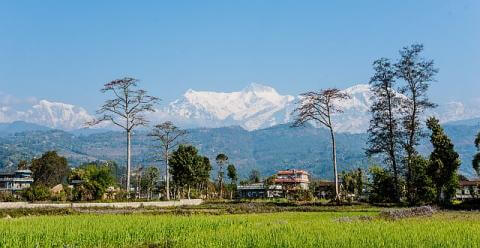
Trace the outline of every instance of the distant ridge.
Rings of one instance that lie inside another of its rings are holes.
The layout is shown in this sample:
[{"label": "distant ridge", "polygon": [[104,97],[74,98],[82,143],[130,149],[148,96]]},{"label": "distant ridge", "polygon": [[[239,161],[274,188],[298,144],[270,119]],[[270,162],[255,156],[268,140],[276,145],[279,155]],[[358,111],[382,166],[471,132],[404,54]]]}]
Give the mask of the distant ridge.
[{"label": "distant ridge", "polygon": [[463,120],[453,121],[445,123],[445,125],[451,125],[458,126],[462,125],[467,126],[478,126],[480,130],[480,117],[478,118],[469,119]]},{"label": "distant ridge", "polygon": [[7,123],[0,123],[0,135],[12,134],[21,132],[30,131],[44,131],[51,130],[51,128],[44,126],[32,123],[30,123],[23,121],[13,121],[15,122]]},{"label": "distant ridge", "polygon": [[[263,176],[271,175],[277,170],[294,167],[309,170],[315,177],[324,178],[330,178],[332,174],[331,166],[330,137],[327,130],[307,125],[305,127],[293,128],[287,123],[266,128],[248,131],[238,126],[234,126],[214,128],[199,128],[189,129],[186,142],[195,145],[201,153],[207,156],[213,161],[218,153],[228,154],[230,163],[234,163],[242,177],[246,177],[252,169],[258,169]],[[78,132],[69,132],[51,129],[46,131],[26,131],[15,134],[0,136],[0,170],[13,168],[22,159],[29,160],[36,156],[40,156],[44,151],[55,150],[69,160],[70,165],[75,166],[85,162],[100,160],[113,160],[122,165],[125,165],[125,150],[126,142],[124,133],[119,131],[99,130],[78,130]],[[359,167],[364,168],[375,163],[374,157],[371,161],[365,156],[366,134],[338,133],[337,138],[339,172]],[[445,124],[444,127],[460,155],[462,163],[460,170],[461,174],[471,177],[476,176],[470,163],[476,150],[473,143],[475,136],[480,129],[474,126],[456,125]],[[162,165],[154,158],[158,152],[147,130],[138,129],[133,135],[133,154],[132,161],[135,166]],[[431,145],[427,136],[418,147],[419,152],[427,157],[431,151]]]}]

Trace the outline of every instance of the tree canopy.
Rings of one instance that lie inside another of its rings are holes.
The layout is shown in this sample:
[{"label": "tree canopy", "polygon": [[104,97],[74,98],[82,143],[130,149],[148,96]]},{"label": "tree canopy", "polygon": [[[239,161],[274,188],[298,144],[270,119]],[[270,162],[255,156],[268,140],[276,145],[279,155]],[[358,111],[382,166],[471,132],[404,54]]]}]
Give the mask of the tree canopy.
[{"label": "tree canopy", "polygon": [[[439,204],[441,200],[445,203],[449,203],[455,195],[455,190],[458,184],[458,180],[457,171],[461,163],[459,158],[459,154],[455,151],[453,143],[445,133],[437,118],[432,117],[427,120],[427,127],[432,131],[430,138],[432,144],[434,148],[430,156],[430,164],[428,170],[428,172],[436,188],[436,200]],[[441,198],[443,194],[443,201]]]},{"label": "tree canopy", "polygon": [[111,168],[108,164],[104,164],[100,165],[95,163],[91,163],[89,164],[84,164],[77,168],[73,169],[69,177],[70,181],[75,180],[79,183],[77,183],[74,188],[73,197],[76,200],[90,200],[101,199],[106,191],[108,187],[115,185],[115,179],[112,172]]},{"label": "tree canopy", "polygon": [[479,174],[480,176],[480,132],[479,132],[476,137],[475,142],[474,142],[478,152],[476,153],[472,162],[472,165],[478,176]]},{"label": "tree canopy", "polygon": [[209,159],[198,154],[198,150],[194,146],[188,145],[180,145],[177,150],[173,152],[170,158],[170,173],[172,176],[173,182],[177,187],[194,186],[197,184],[204,182],[209,178],[211,167]]},{"label": "tree canopy", "polygon": [[68,163],[66,158],[58,155],[56,151],[49,151],[45,153],[38,159],[33,159],[30,167],[33,174],[34,184],[39,185],[50,187],[60,184],[65,183],[68,175],[69,171]]}]

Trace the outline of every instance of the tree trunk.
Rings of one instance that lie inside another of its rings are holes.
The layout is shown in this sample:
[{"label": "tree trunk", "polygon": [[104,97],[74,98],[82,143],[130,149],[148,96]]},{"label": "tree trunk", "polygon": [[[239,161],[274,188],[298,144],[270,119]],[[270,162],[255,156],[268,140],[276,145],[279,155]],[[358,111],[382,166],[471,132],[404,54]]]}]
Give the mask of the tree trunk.
[{"label": "tree trunk", "polygon": [[339,190],[338,179],[337,165],[336,154],[336,144],[334,132],[332,127],[330,127],[331,138],[332,142],[332,158],[334,170],[335,191],[336,197],[335,195],[335,200],[338,201],[340,200]]},{"label": "tree trunk", "polygon": [[131,131],[128,131],[127,129],[127,176],[126,187],[127,195],[130,191],[130,186],[131,168]]},{"label": "tree trunk", "polygon": [[191,187],[192,186],[188,185],[188,198],[190,201],[190,197]]},{"label": "tree trunk", "polygon": [[[219,181],[220,193],[219,197],[220,196],[219,198],[223,198],[223,177],[221,176],[219,176]],[[223,172],[223,166],[220,166],[220,171]]]},{"label": "tree trunk", "polygon": [[415,144],[415,133],[417,128],[415,123],[417,116],[417,111],[416,92],[412,92],[412,99],[413,109],[410,118],[410,125],[411,126],[407,127],[407,131],[409,134],[409,138],[406,151],[407,153],[407,173],[406,177],[407,191],[407,198],[410,204],[413,204],[414,198],[413,196],[414,192],[413,186],[412,182],[411,182],[414,175],[412,175],[412,159],[415,152],[414,148]]},{"label": "tree trunk", "polygon": [[169,178],[169,170],[168,153],[168,147],[165,152],[165,163],[166,163],[165,167],[165,171],[166,189],[166,199],[169,200],[170,200],[170,195]]},{"label": "tree trunk", "polygon": [[390,93],[391,88],[387,85],[384,90],[386,91],[388,100],[389,128],[389,154],[392,165],[394,175],[394,179],[395,195],[394,197],[398,204],[399,201],[400,203],[400,196],[399,181],[398,176],[399,178],[395,151],[396,148],[395,143],[396,145],[395,137],[396,135],[393,128],[394,128],[394,118],[393,113],[392,98],[391,91]]}]

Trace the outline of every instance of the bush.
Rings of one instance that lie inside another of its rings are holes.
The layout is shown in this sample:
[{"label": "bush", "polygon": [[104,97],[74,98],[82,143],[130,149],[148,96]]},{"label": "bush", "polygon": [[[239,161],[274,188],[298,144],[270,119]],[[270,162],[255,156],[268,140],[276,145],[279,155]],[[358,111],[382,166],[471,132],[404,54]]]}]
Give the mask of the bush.
[{"label": "bush", "polygon": [[28,201],[44,201],[50,199],[51,195],[50,189],[48,187],[44,186],[31,186],[30,188],[26,189],[23,193],[23,197]]},{"label": "bush", "polygon": [[396,201],[395,196],[395,188],[394,177],[392,173],[379,166],[374,166],[369,169],[370,174],[369,187],[369,201],[373,203],[390,203]]},{"label": "bush", "polygon": [[52,194],[51,199],[53,201],[61,201],[63,202],[68,200],[68,197],[65,191],[62,190],[61,192],[54,194]]},{"label": "bush", "polygon": [[124,190],[120,190],[118,191],[117,191],[114,198],[116,199],[114,200],[127,200],[128,198],[128,193]]},{"label": "bush", "polygon": [[311,191],[307,190],[298,190],[290,192],[289,193],[289,198],[290,198],[296,201],[312,201],[313,199],[313,195]]},{"label": "bush", "polygon": [[15,195],[14,195],[10,192],[0,192],[0,202],[11,202],[16,201],[16,199]]}]

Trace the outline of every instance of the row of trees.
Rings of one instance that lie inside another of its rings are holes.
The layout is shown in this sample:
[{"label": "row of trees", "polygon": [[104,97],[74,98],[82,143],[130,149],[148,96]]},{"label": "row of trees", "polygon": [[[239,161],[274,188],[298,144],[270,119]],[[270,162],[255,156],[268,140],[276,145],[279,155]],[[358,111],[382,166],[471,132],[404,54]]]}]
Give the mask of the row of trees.
[{"label": "row of trees", "polygon": [[[198,151],[194,147],[181,145],[184,143],[185,130],[181,130],[172,123],[168,121],[154,126],[150,135],[157,143],[157,147],[160,151],[157,160],[164,162],[165,194],[167,201],[172,196],[170,179],[173,179],[174,186],[176,190],[175,194],[181,193],[182,189],[186,188],[188,197],[192,188],[199,190],[206,187],[211,168],[210,161],[205,157],[198,155]],[[87,123],[90,127],[105,122],[109,122],[126,131],[127,146],[126,191],[130,191],[131,187],[131,135],[134,129],[139,126],[146,126],[148,122],[145,116],[146,113],[155,111],[154,107],[161,99],[148,95],[146,91],[138,88],[138,79],[128,78],[118,79],[105,84],[101,91],[103,93],[110,93],[114,97],[106,101],[97,112],[99,117]],[[219,166],[218,179],[219,196],[223,198],[224,178],[224,170],[228,157],[223,154],[219,154],[215,160]],[[229,176],[233,176],[236,182],[236,171],[233,170],[233,165],[229,165]]]},{"label": "row of trees", "polygon": [[[457,183],[457,170],[460,165],[459,156],[454,150],[454,146],[440,125],[438,119],[432,117],[425,122],[431,133],[430,140],[434,149],[428,160],[422,157],[416,148],[420,141],[425,135],[423,120],[426,110],[437,106],[428,99],[427,93],[430,83],[435,81],[435,76],[439,70],[434,67],[434,61],[422,58],[423,45],[415,44],[400,50],[400,57],[395,63],[386,58],[377,59],[373,64],[375,73],[371,79],[370,84],[374,95],[371,109],[372,117],[368,131],[369,135],[367,155],[382,158],[387,166],[387,172],[393,176],[392,189],[392,200],[399,203],[404,195],[408,203],[414,204],[434,198],[436,203],[449,203],[453,197]],[[395,90],[396,88],[403,94],[398,94]]]},{"label": "row of trees", "polygon": [[[404,174],[400,177],[396,179],[391,167],[384,168],[376,166],[370,169],[372,177],[372,190],[370,196],[372,201],[377,202],[399,202],[401,197],[406,197],[409,204],[414,205],[430,203],[442,204],[443,205],[450,204],[455,195],[459,177],[457,171],[460,165],[459,155],[455,151],[452,143],[439,123],[438,119],[432,117],[427,120],[426,124],[431,133],[430,138],[433,150],[429,157],[425,158],[418,154],[413,157],[410,166],[411,176],[408,180]],[[409,179],[410,183],[406,184]]]},{"label": "row of trees", "polygon": [[[428,161],[421,157],[416,149],[420,139],[425,135],[422,124],[425,111],[436,106],[427,98],[427,91],[437,72],[433,61],[422,58],[423,45],[415,44],[400,50],[400,58],[394,62],[387,58],[378,59],[373,63],[374,73],[370,81],[371,88],[373,92],[372,118],[368,131],[369,135],[367,155],[383,159],[387,167],[386,173],[392,174],[393,201],[400,202],[405,196],[409,203],[414,204],[422,193],[426,180],[435,184],[435,197],[437,202],[441,199],[448,200],[455,184],[456,170],[459,165],[458,154],[453,150],[453,146],[436,119],[429,119],[427,124],[432,133],[431,139],[434,149]],[[189,197],[191,189],[200,190],[206,188],[211,166],[208,158],[201,156],[194,147],[183,145],[186,132],[169,122],[154,126],[150,136],[157,141],[159,152],[158,160],[164,161],[165,196],[168,200],[172,196],[170,178],[175,189],[174,194],[182,194],[185,190]],[[125,130],[127,143],[126,189],[127,193],[131,190],[131,136],[134,129],[148,124],[146,113],[155,111],[154,107],[161,99],[148,95],[146,91],[138,88],[138,80],[129,77],[108,82],[101,90],[102,93],[110,93],[113,97],[105,102],[97,112],[98,118],[86,124],[92,126],[105,122],[109,122]],[[303,93],[294,111],[295,119],[293,126],[301,126],[308,122],[315,122],[329,129],[331,133],[333,177],[335,181],[335,199],[340,200],[339,178],[337,167],[334,115],[342,112],[340,105],[342,101],[348,100],[350,96],[335,88]],[[233,164],[228,166],[228,157],[220,153],[216,158],[216,162],[219,167],[217,178],[219,197],[224,197],[224,188],[225,166],[227,166],[232,185],[237,179]],[[38,170],[38,179],[44,181],[50,180],[49,171],[32,163],[32,170]],[[479,169],[480,154],[473,161],[474,168]],[[152,169],[148,174],[155,178],[159,172]],[[92,169],[84,168],[84,172],[78,171],[78,178]],[[152,191],[154,187],[151,183],[148,187]],[[477,148],[480,142],[477,138]],[[428,179],[424,176],[427,171]]]},{"label": "row of trees", "polygon": [[[454,150],[453,144],[444,132],[437,119],[433,118],[428,119],[426,124],[432,133],[430,139],[434,149],[429,159],[422,158],[416,148],[421,138],[425,136],[423,120],[427,110],[437,106],[428,99],[427,93],[430,83],[435,81],[435,76],[439,70],[435,68],[433,60],[424,59],[421,55],[424,48],[422,44],[414,44],[400,50],[400,58],[394,62],[387,58],[381,58],[373,62],[374,74],[369,82],[373,93],[371,111],[372,117],[368,131],[369,136],[366,154],[371,157],[383,160],[387,169],[375,168],[371,170],[373,181],[388,184],[388,196],[395,202],[401,202],[404,196],[409,204],[416,204],[422,199],[430,199],[426,194],[433,194],[436,203],[448,203],[454,195],[454,190],[457,184],[457,170],[460,165],[459,156]],[[349,100],[350,96],[335,88],[303,93],[294,111],[295,119],[293,126],[301,126],[308,122],[314,122],[329,129],[331,135],[333,175],[335,182],[335,199],[340,200],[336,155],[335,126],[332,120],[333,116],[342,112],[341,101]],[[473,161],[475,170],[480,169],[480,152]],[[476,139],[476,146],[480,146],[480,138]]]},{"label": "row of trees", "polygon": [[[64,200],[92,200],[101,199],[104,195],[109,187],[115,186],[119,184],[123,178],[121,167],[119,167],[113,162],[102,163],[98,162],[89,163],[81,165],[77,168],[71,169],[68,165],[66,158],[58,155],[56,151],[48,151],[38,158],[32,159],[31,164],[26,161],[22,161],[18,164],[19,169],[31,169],[34,182],[32,186],[22,194],[28,200],[34,201],[51,199]],[[62,185],[58,192],[51,190],[53,186]],[[75,182],[73,188],[68,187],[69,182]]]}]

